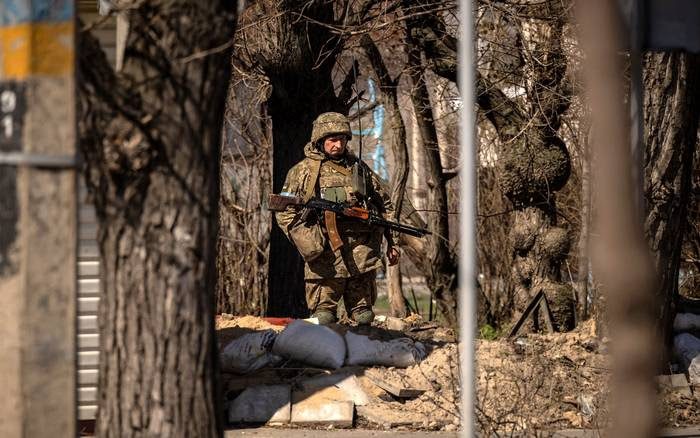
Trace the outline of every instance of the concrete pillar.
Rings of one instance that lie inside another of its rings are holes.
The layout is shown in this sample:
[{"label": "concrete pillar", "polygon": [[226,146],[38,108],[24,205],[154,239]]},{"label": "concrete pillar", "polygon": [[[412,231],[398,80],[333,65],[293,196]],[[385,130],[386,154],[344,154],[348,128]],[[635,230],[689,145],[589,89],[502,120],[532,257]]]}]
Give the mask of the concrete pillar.
[{"label": "concrete pillar", "polygon": [[0,385],[4,393],[0,400],[0,437],[37,437],[76,436],[76,353],[75,349],[76,309],[76,190],[75,157],[76,153],[74,11],[74,2],[65,0],[5,0],[0,5],[0,299]]}]

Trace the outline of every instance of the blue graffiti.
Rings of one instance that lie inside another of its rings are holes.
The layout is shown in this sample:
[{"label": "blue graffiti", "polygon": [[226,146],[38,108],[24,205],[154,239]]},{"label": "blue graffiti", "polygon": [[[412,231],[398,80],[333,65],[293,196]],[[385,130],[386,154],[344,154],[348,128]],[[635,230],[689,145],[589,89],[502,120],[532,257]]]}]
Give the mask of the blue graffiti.
[{"label": "blue graffiti", "polygon": [[[388,174],[385,156],[385,151],[383,143],[383,129],[385,114],[385,109],[383,105],[379,104],[372,111],[373,126],[367,129],[361,130],[353,130],[353,135],[366,136],[372,136],[376,141],[376,148],[370,157],[373,162],[373,170],[383,179],[388,181]],[[377,102],[375,84],[371,78],[367,80],[368,85],[369,103],[374,104]]]},{"label": "blue graffiti", "polygon": [[0,3],[0,26],[7,26],[19,24],[27,22],[60,22],[72,20],[74,15],[74,2],[70,0],[5,0]]}]

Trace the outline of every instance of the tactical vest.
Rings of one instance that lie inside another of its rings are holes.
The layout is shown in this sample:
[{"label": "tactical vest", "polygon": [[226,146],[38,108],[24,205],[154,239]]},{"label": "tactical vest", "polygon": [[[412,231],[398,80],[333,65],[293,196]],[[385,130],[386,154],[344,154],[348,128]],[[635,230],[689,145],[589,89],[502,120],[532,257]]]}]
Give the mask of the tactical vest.
[{"label": "tactical vest", "polygon": [[315,195],[317,183],[318,186],[320,198],[335,202],[346,202],[356,206],[360,201],[355,194],[351,178],[352,170],[343,166],[330,161],[322,161],[314,160],[310,168],[309,183],[305,189],[304,199],[308,200]]}]

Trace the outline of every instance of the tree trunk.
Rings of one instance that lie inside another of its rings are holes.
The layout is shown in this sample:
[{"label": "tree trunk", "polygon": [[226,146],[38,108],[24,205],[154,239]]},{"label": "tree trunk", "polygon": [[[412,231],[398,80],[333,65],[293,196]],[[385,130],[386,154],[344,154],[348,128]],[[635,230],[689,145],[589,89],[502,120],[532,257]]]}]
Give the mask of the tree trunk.
[{"label": "tree trunk", "polygon": [[562,115],[568,107],[571,90],[565,78],[567,64],[561,48],[563,21],[555,20],[550,23],[543,22],[532,34],[540,37],[533,39],[532,61],[530,66],[532,77],[528,91],[528,99],[524,104],[509,98],[493,83],[477,72],[477,104],[496,129],[501,142],[498,163],[498,184],[515,207],[515,215],[511,234],[513,276],[517,281],[515,291],[515,309],[522,312],[533,297],[541,290],[545,292],[555,317],[558,330],[572,329],[575,321],[575,291],[561,280],[560,268],[568,253],[570,242],[569,230],[557,225],[556,193],[568,182],[570,171],[570,159],[566,146],[557,133]]},{"label": "tree trunk", "polygon": [[647,202],[645,228],[647,239],[654,256],[659,282],[658,296],[661,307],[658,315],[661,334],[667,346],[671,344],[672,326],[678,293],[678,277],[681,251],[692,184],[693,158],[696,146],[700,111],[700,89],[697,78],[700,73],[700,55],[677,52],[646,54],[644,69],[645,103],[645,197]]},{"label": "tree trunk", "polygon": [[[369,35],[364,35],[361,41],[362,46],[377,76],[382,98],[382,102],[388,110],[389,114],[388,122],[391,133],[391,147],[393,152],[395,164],[391,184],[391,199],[396,209],[394,220],[400,222],[407,182],[409,174],[408,159],[408,149],[406,139],[406,128],[399,108],[397,94],[398,80],[391,78],[382,56]],[[405,317],[407,313],[404,296],[402,290],[402,277],[400,265],[391,266],[387,265],[387,287],[391,311],[391,315],[397,317]]]},{"label": "tree trunk", "polygon": [[[343,46],[341,39],[328,28],[297,16],[302,9],[305,16],[323,23],[334,23],[334,6],[332,2],[308,2],[300,0],[287,0],[277,3],[265,4],[261,2],[255,5],[270,23],[245,32],[259,32],[251,37],[266,41],[270,44],[259,48],[254,42],[246,49],[255,53],[254,58],[267,77],[271,86],[271,93],[267,101],[269,115],[272,121],[273,156],[272,189],[274,193],[280,193],[288,170],[303,158],[303,147],[310,139],[313,120],[322,112],[335,111],[347,114],[351,80],[354,76],[348,75],[338,95],[336,96],[332,73],[337,56]],[[283,234],[277,225],[273,225],[270,238],[268,315],[275,316],[304,317],[308,315],[304,294],[303,263],[299,253]],[[260,34],[260,27],[266,34]]]},{"label": "tree trunk", "polygon": [[103,292],[99,311],[101,348],[96,435],[106,437],[160,436],[165,437],[221,437],[223,426],[218,388],[218,363],[214,330],[215,254],[218,214],[220,135],[226,91],[230,76],[230,50],[203,52],[224,45],[232,36],[235,20],[235,2],[192,2],[159,0],[143,3],[131,10],[124,70],[116,77],[91,35],[81,34],[79,66],[81,75],[81,149],[86,161],[86,179],[98,214]]},{"label": "tree trunk", "polygon": [[431,105],[419,52],[416,45],[411,43],[409,47],[409,69],[413,83],[411,96],[428,163],[427,175],[428,193],[428,222],[431,235],[427,237],[426,256],[423,261],[423,269],[429,289],[433,292],[439,309],[448,325],[456,327],[458,322],[457,305],[457,291],[458,285],[456,260],[449,247],[449,232],[446,183],[441,162],[436,130]]}]

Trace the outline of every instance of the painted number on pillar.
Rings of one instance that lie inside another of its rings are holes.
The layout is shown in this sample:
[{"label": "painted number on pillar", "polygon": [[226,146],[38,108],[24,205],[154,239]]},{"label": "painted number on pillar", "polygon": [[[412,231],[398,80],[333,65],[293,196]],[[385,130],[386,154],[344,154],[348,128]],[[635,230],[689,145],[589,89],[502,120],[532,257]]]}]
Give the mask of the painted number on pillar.
[{"label": "painted number on pillar", "polygon": [[26,111],[25,86],[24,82],[11,81],[0,81],[0,150],[11,151],[22,150],[21,144],[22,130]]}]

